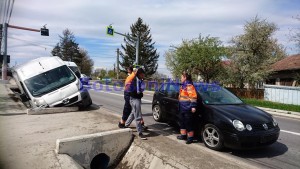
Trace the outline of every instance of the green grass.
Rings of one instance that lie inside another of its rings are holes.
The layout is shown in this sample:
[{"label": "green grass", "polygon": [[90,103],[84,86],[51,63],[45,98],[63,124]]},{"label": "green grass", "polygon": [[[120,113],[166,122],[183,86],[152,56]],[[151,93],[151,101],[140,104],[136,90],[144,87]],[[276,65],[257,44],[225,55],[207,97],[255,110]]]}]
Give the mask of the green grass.
[{"label": "green grass", "polygon": [[289,111],[300,112],[300,106],[298,105],[285,104],[279,103],[269,101],[254,99],[243,98],[245,99],[241,99],[246,103],[249,104],[249,105],[262,107],[276,109],[284,110]]}]

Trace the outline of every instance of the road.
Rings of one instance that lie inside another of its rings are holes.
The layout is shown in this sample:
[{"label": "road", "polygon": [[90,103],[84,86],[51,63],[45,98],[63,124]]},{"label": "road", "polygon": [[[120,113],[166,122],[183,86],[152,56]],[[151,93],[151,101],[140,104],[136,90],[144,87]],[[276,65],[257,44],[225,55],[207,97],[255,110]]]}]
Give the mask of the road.
[{"label": "road", "polygon": [[[229,156],[236,159],[248,162],[260,168],[280,168],[291,169],[295,168],[300,169],[300,120],[279,116],[275,116],[275,118],[278,122],[281,129],[280,137],[277,142],[270,146],[265,148],[253,150],[237,150],[225,149],[224,151],[220,152],[222,155]],[[119,91],[115,90],[110,86],[103,86],[102,90],[89,90],[94,104],[101,106],[109,110],[114,113],[118,114],[122,114],[124,104],[123,95],[123,91]],[[152,100],[152,95],[150,92],[146,92],[142,100],[142,107],[143,117],[147,126],[151,129],[159,130],[163,130],[169,134],[178,134],[178,131],[172,127],[164,123],[159,123],[154,121],[152,117],[152,112],[151,108]],[[206,148],[203,143],[195,143],[204,148]]]}]

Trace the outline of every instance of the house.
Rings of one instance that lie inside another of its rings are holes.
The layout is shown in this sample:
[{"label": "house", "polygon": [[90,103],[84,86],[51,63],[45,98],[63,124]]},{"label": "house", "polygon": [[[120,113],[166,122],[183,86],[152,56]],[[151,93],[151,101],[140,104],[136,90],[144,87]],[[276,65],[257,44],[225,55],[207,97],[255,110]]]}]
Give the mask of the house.
[{"label": "house", "polygon": [[271,65],[271,68],[274,72],[270,74],[267,80],[266,79],[266,84],[276,85],[289,86],[299,86],[300,74],[300,54],[296,54],[285,58]]}]

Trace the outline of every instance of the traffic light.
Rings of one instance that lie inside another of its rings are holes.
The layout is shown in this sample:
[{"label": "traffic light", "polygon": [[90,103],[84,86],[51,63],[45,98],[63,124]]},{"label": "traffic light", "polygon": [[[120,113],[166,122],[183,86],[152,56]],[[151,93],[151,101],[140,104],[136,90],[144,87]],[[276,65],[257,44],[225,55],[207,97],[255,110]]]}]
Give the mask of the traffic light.
[{"label": "traffic light", "polygon": [[41,36],[49,36],[49,30],[45,28],[41,28]]}]

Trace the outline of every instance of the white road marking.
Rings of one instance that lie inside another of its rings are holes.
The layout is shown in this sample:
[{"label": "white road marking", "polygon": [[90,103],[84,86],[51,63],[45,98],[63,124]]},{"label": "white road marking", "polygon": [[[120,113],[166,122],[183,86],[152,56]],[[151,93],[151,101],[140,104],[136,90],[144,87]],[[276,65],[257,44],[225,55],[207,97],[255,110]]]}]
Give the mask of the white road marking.
[{"label": "white road marking", "polygon": [[283,132],[296,135],[300,136],[300,133],[288,131],[286,130],[281,130],[279,131]]},{"label": "white road marking", "polygon": [[[99,90],[101,91],[95,91],[98,92],[105,93],[118,96],[124,97],[124,95],[123,94],[119,94],[110,92],[103,91]],[[144,99],[140,99],[144,102],[152,103],[152,101]]]}]

